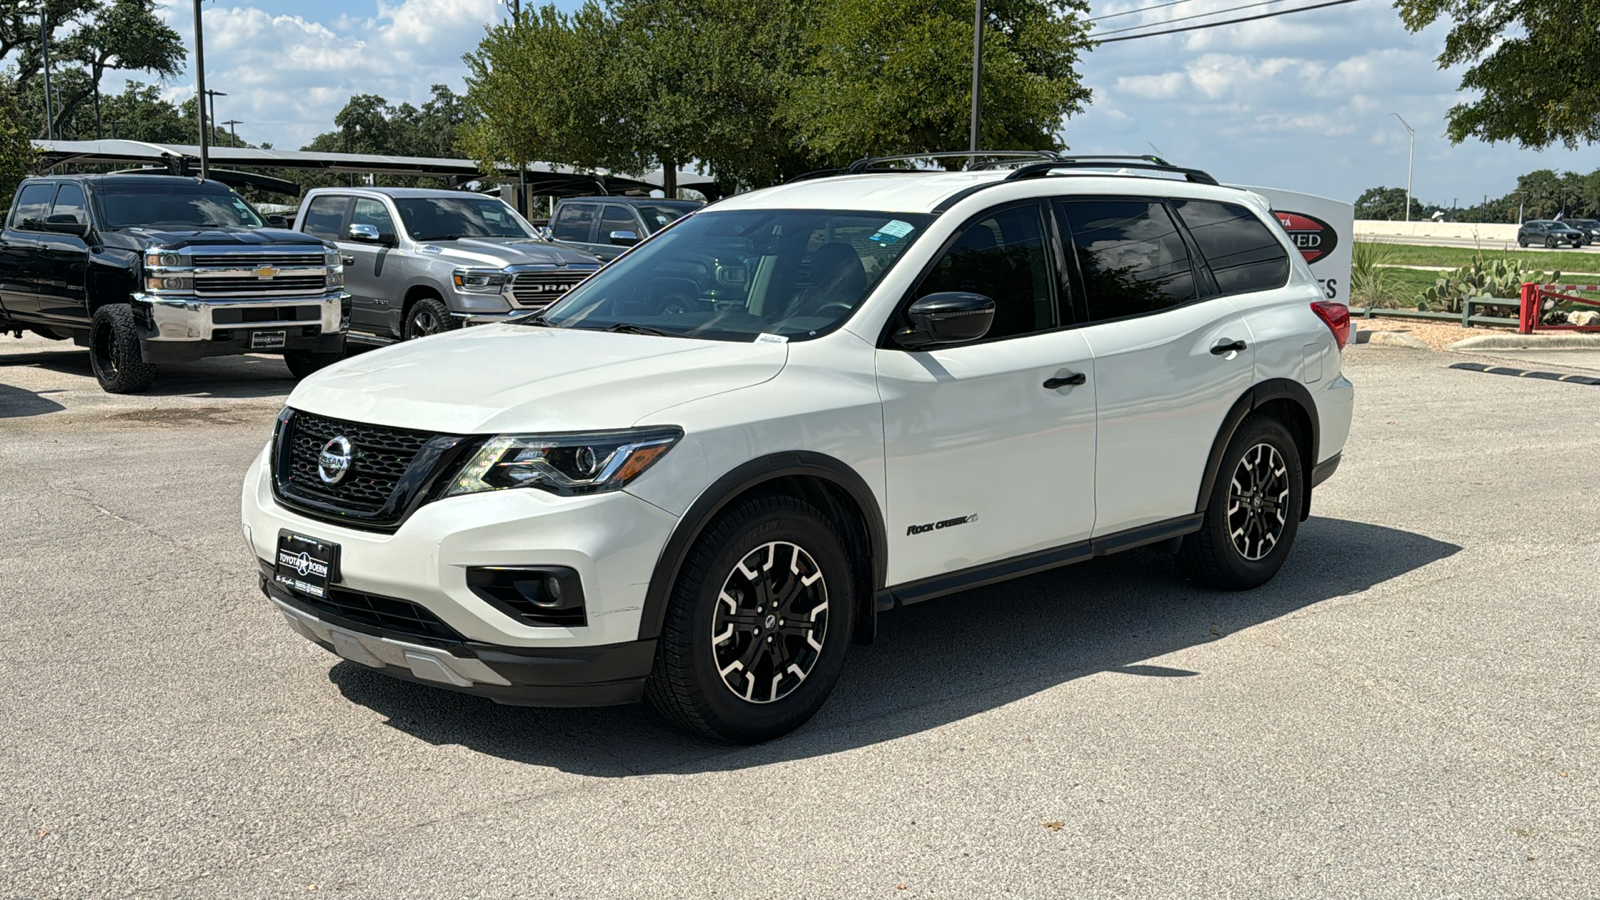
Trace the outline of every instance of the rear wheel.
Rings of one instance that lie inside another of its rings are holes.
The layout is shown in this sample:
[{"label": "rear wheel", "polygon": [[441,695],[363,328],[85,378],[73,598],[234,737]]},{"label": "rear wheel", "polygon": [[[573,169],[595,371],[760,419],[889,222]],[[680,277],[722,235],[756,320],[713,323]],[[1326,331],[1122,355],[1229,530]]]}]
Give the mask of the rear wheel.
[{"label": "rear wheel", "polygon": [[1185,537],[1179,551],[1179,561],[1188,576],[1210,586],[1227,590],[1242,590],[1256,587],[1270,580],[1284,564],[1297,532],[1303,500],[1304,480],[1299,449],[1287,428],[1279,420],[1258,413],[1245,420],[1226,448],[1200,531]]},{"label": "rear wheel", "polygon": [[124,304],[108,304],[96,310],[91,321],[90,357],[93,371],[102,389],[108,392],[128,394],[145,392],[153,384],[155,373],[153,367],[144,361],[141,350],[132,309]]},{"label": "rear wheel", "polygon": [[669,722],[708,739],[732,743],[756,743],[786,734],[806,722],[826,701],[842,670],[853,621],[854,606],[850,568],[840,537],[820,511],[794,498],[774,495],[740,500],[706,529],[685,562],[668,609],[653,670],[646,687],[646,700]]},{"label": "rear wheel", "polygon": [[443,302],[433,297],[424,297],[415,301],[407,311],[404,329],[404,338],[408,340],[455,329],[458,325]]}]

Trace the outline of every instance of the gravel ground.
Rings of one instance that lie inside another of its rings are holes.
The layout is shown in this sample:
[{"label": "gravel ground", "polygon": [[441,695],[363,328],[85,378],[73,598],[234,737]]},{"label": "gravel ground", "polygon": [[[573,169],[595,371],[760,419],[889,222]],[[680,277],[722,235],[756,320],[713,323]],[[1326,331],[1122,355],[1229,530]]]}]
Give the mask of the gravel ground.
[{"label": "gravel ground", "polygon": [[642,709],[514,710],[389,678],[333,657],[290,632],[261,596],[237,524],[238,483],[291,383],[272,359],[218,361],[139,399],[92,394],[80,352],[0,344],[0,721],[0,898],[67,898],[712,897],[1431,898],[1600,898],[1600,613],[1593,586],[1600,559],[1600,484],[1572,475],[1600,434],[1600,389],[1450,370],[1438,353],[1355,346],[1344,357],[1359,394],[1343,469],[1321,488],[1284,572],[1258,591],[1222,595],[1184,583],[1168,556],[1140,550],[884,614],[876,645],[853,648],[843,681],[822,714],[796,734],[754,749],[704,746],[663,727]]},{"label": "gravel ground", "polygon": [[1434,350],[1441,350],[1453,343],[1471,337],[1476,337],[1488,334],[1517,334],[1517,329],[1513,327],[1479,326],[1464,328],[1459,325],[1446,322],[1426,322],[1386,318],[1358,319],[1354,320],[1359,331],[1374,332],[1396,332],[1409,334],[1421,340]]}]

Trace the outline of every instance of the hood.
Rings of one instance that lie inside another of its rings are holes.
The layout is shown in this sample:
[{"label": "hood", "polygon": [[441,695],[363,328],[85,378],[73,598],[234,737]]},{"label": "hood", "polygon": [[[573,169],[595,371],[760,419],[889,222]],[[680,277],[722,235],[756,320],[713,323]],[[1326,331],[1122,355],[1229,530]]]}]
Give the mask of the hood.
[{"label": "hood", "polygon": [[285,229],[261,228],[166,229],[145,227],[126,227],[110,233],[127,238],[144,248],[178,249],[193,246],[267,246],[291,244],[325,246],[322,240],[300,232]]},{"label": "hood", "polygon": [[568,248],[530,239],[484,237],[432,242],[419,242],[417,249],[418,253],[465,266],[484,266],[498,268],[510,265],[515,265],[598,266],[597,257]]},{"label": "hood", "polygon": [[775,377],[787,361],[786,343],[739,343],[506,324],[473,327],[399,344],[351,357],[302,381],[287,401],[291,407],[327,416],[394,427],[461,434],[565,431],[626,428],[657,411],[689,401],[761,383]]}]

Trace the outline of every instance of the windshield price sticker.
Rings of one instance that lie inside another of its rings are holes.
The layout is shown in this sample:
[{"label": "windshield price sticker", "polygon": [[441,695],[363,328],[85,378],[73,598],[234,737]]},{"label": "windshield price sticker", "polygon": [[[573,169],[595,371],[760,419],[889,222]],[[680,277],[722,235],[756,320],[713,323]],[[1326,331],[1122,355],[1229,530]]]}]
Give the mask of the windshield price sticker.
[{"label": "windshield price sticker", "polygon": [[754,343],[761,344],[786,344],[788,341],[788,337],[766,333],[761,333],[754,339]]},{"label": "windshield price sticker", "polygon": [[914,230],[914,226],[909,223],[899,220],[892,220],[880,228],[877,232],[870,236],[869,240],[884,244],[891,244],[903,238]]}]

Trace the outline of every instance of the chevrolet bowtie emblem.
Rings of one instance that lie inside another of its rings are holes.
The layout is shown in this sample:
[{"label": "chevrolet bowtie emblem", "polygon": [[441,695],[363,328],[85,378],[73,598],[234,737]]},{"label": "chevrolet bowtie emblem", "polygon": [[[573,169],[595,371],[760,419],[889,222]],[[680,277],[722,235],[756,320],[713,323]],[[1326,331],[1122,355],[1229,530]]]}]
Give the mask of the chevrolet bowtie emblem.
[{"label": "chevrolet bowtie emblem", "polygon": [[254,270],[254,274],[261,279],[270,279],[276,276],[281,270],[270,266],[263,266]]}]

